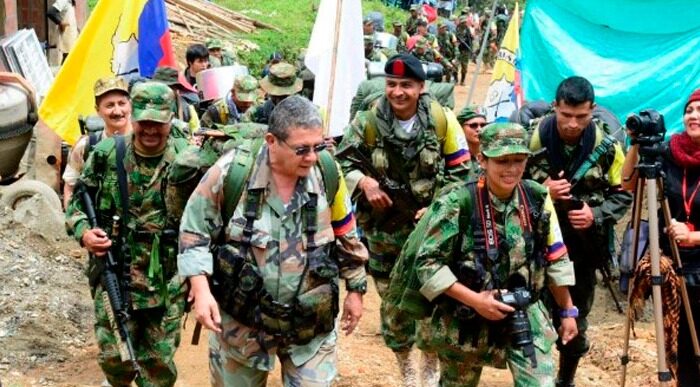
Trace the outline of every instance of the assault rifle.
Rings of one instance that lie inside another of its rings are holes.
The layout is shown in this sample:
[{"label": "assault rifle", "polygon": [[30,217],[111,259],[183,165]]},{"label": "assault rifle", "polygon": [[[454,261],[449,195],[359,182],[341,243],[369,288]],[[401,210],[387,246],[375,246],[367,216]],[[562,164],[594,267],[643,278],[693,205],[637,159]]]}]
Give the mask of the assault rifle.
[{"label": "assault rifle", "polygon": [[[608,289],[612,297],[618,312],[623,314],[623,310],[612,286],[612,274],[608,262],[612,261],[612,254],[608,253],[605,258],[591,252],[589,255],[593,260],[596,267],[600,272],[603,278],[603,282]],[[583,208],[583,202],[575,197],[570,200],[559,201],[555,202],[555,207],[558,213],[560,222],[568,222],[568,211]],[[582,230],[578,230],[574,229],[575,233],[578,235],[582,242],[582,247],[587,250],[592,246],[599,245],[601,241],[596,241],[595,236],[591,235],[590,229]],[[537,166],[540,161],[547,159],[547,148],[545,147],[531,154],[528,160],[528,166]],[[550,178],[555,179],[562,179],[559,176],[560,170],[549,164],[549,170],[545,171]],[[574,189],[580,179],[573,178],[571,184],[571,193]]]},{"label": "assault rifle", "polygon": [[377,214],[373,214],[372,218],[376,227],[390,233],[408,224],[413,224],[415,221],[415,216],[417,211],[422,208],[421,204],[413,197],[410,187],[406,184],[402,184],[388,177],[385,173],[381,173],[375,168],[370,159],[355,148],[349,148],[343,157],[355,163],[367,175],[373,178],[378,182],[380,187],[391,199],[393,203],[392,207],[388,209],[386,213]]},{"label": "assault rifle", "polygon": [[[129,307],[122,295],[122,291],[118,274],[119,267],[110,249],[103,258],[97,257],[90,254],[90,260],[103,260],[100,276],[100,282],[104,291],[101,295],[103,298],[104,305],[113,331],[120,336],[120,341],[117,345],[119,350],[122,361],[131,363],[133,369],[138,376],[141,372],[129,333],[127,323],[130,318],[128,310]],[[79,183],[76,190],[83,204],[91,228],[97,228],[99,227],[92,199],[84,185]],[[113,217],[113,223],[112,238],[118,237],[119,229],[119,216]]]}]

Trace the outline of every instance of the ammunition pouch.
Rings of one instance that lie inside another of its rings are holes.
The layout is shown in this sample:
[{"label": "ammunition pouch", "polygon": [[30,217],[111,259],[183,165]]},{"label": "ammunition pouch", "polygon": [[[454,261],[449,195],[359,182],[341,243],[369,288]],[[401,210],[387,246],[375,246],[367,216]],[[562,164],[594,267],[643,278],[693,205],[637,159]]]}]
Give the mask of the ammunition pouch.
[{"label": "ammunition pouch", "polygon": [[292,303],[282,303],[276,300],[264,288],[262,278],[253,264],[235,252],[230,245],[220,246],[213,277],[213,294],[222,309],[238,321],[247,326],[262,330],[266,333],[278,337],[285,344],[306,344],[318,335],[331,332],[335,327],[335,319],[339,311],[339,288],[337,282],[339,271],[337,264],[331,258],[331,244],[309,250],[307,256],[308,266],[298,288],[297,295]]}]

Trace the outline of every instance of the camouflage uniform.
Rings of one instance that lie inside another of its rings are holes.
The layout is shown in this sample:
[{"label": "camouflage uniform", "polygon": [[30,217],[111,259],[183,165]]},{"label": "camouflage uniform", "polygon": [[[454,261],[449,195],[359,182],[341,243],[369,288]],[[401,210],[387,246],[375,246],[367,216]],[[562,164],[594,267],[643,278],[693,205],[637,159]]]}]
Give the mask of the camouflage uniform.
[{"label": "camouflage uniform", "polygon": [[190,114],[190,106],[197,106],[200,101],[199,97],[195,90],[190,86],[190,88],[185,87],[181,82],[178,70],[170,67],[157,67],[152,79],[165,84],[171,88],[176,93],[176,101],[174,109],[175,118],[183,122],[188,123],[193,118]]},{"label": "camouflage uniform", "polygon": [[[590,345],[586,333],[588,325],[587,317],[592,307],[596,280],[595,265],[591,262],[591,258],[607,260],[611,253],[611,243],[614,239],[614,226],[627,211],[632,201],[632,195],[621,188],[621,171],[624,160],[624,153],[619,143],[615,142],[586,173],[576,186],[572,187],[571,196],[587,203],[593,212],[594,220],[593,226],[582,233],[573,229],[565,212],[561,212],[561,203],[555,203],[562,226],[563,237],[576,272],[576,285],[570,291],[574,304],[580,309],[577,320],[579,335],[565,346],[558,342],[558,346],[563,358],[569,357],[577,359],[587,353]],[[543,182],[550,177],[553,169],[565,171],[565,179],[570,180],[573,174],[578,155],[586,152],[583,139],[588,135],[593,144],[591,150],[601,142],[606,132],[605,124],[594,118],[592,127],[586,128],[580,142],[572,146],[566,145],[560,140],[556,140],[563,157],[563,165],[552,169],[550,160],[546,157],[531,160],[526,171],[533,180]],[[530,148],[534,153],[550,143],[551,139],[541,137],[541,128],[551,124],[556,132],[556,115],[552,114],[535,121],[532,125]],[[555,325],[559,324],[556,317]]]},{"label": "camouflage uniform", "polygon": [[[424,18],[420,16],[418,16],[414,18],[413,16],[409,15],[405,23],[405,30],[408,34],[412,36],[416,33],[417,25],[420,20],[424,20]],[[411,8],[413,11],[413,6]],[[417,5],[416,8],[417,10]]]},{"label": "camouflage uniform", "polygon": [[472,57],[474,50],[473,36],[469,27],[466,23],[460,22],[456,28],[455,36],[458,42],[459,53],[457,58],[460,68],[460,85],[464,85],[469,63]]},{"label": "camouflage uniform", "polygon": [[[522,181],[519,186],[529,190],[530,194],[521,194],[518,187],[509,201],[502,201],[489,192],[488,196],[493,208],[493,216],[498,242],[498,257],[489,266],[484,248],[477,254],[477,242],[472,217],[478,201],[471,192],[480,193],[480,186],[475,182],[455,186],[436,200],[421,220],[406,246],[413,244],[417,249],[412,269],[404,272],[393,271],[392,283],[405,281],[405,276],[415,275],[418,283],[411,287],[431,303],[427,313],[429,321],[418,326],[418,346],[438,352],[441,370],[440,386],[477,386],[484,365],[511,369],[515,386],[554,386],[554,366],[551,350],[557,335],[551,323],[548,311],[537,296],[545,285],[568,286],[574,283],[573,269],[560,235],[557,218],[546,188],[532,181]],[[459,303],[450,297],[439,297],[457,281],[476,291],[503,288],[513,273],[525,278],[533,300],[526,308],[533,339],[538,368],[533,368],[521,349],[512,347],[507,336],[507,320],[492,322],[483,319],[470,307],[462,318],[458,313]],[[495,124],[484,130],[481,135],[483,152],[496,151],[497,157],[510,154],[527,152],[526,133],[521,127],[513,128],[511,124]],[[536,218],[524,213],[529,205],[538,209]],[[524,197],[529,203],[521,203]],[[473,277],[463,273],[475,273]]]},{"label": "camouflage uniform", "polygon": [[[231,66],[236,64],[235,57],[231,53],[224,49],[223,44],[220,39],[209,39],[206,44],[208,50],[210,50],[209,60],[212,68],[226,66]],[[216,49],[221,50],[221,59],[211,53],[211,51]]]},{"label": "camouflage uniform", "polygon": [[[470,120],[479,116],[485,118],[485,111],[478,105],[472,104],[464,107],[456,116],[457,120],[464,130],[465,123]],[[471,152],[475,149],[470,149],[471,158],[470,163],[470,172],[467,181],[474,180],[481,174],[481,166],[477,158],[478,152]],[[470,142],[465,130],[465,136],[467,138],[467,142]]]},{"label": "camouflage uniform", "polygon": [[[424,94],[419,97],[417,115],[412,134],[406,134],[397,121],[385,96],[380,99],[375,109],[357,113],[338,148],[338,158],[347,178],[350,192],[354,192],[360,179],[364,177],[362,165],[346,157],[354,151],[362,153],[370,160],[383,159],[386,165],[382,168],[390,179],[409,186],[409,192],[418,204],[417,210],[428,205],[441,187],[451,181],[461,181],[469,173],[467,163],[469,156],[463,134],[452,112],[443,108],[446,115],[447,127],[444,140],[437,139],[435,122],[430,113],[431,96]],[[412,219],[391,230],[383,226],[403,215],[392,209],[387,213],[374,212],[362,197],[358,205],[358,220],[367,237],[370,253],[369,267],[375,280],[379,294],[383,296],[394,262],[414,225]],[[408,351],[413,345],[415,327],[413,322],[404,321],[403,335],[395,335],[388,327],[389,322],[382,316],[381,330],[387,345],[396,352]],[[368,117],[373,111],[376,116],[376,143],[374,148],[370,148],[365,137],[368,125]],[[380,218],[388,222],[377,223]]]},{"label": "camouflage uniform", "polygon": [[[224,232],[226,243],[222,248],[240,251],[244,225],[248,222],[244,212],[249,195],[255,190],[264,190],[258,208],[258,216],[253,225],[253,233],[248,258],[257,265],[256,270],[262,279],[264,289],[280,304],[294,304],[303,298],[318,297],[319,301],[325,298],[325,293],[308,294],[310,289],[322,289],[311,285],[313,275],[308,273],[305,267],[312,258],[307,252],[307,237],[302,220],[312,195],[317,198],[317,230],[312,238],[319,248],[334,246],[336,253],[320,258],[333,268],[332,284],[337,289],[339,277],[345,279],[347,290],[364,292],[366,288],[365,264],[367,251],[357,238],[354,216],[350,208],[350,198],[341,174],[338,191],[331,205],[327,202],[320,170],[316,166],[307,177],[301,179],[287,206],[280,200],[272,182],[267,145],[263,145],[256,158],[246,187],[228,224],[224,225],[221,214],[225,199],[223,185],[231,163],[235,161],[238,151],[229,152],[217,161],[209,170],[189,200],[182,219],[180,238],[179,273],[184,276],[211,274],[214,261],[208,247],[220,232]],[[274,368],[276,355],[280,359],[285,386],[313,385],[329,386],[336,374],[336,331],[317,335],[306,344],[296,344],[286,341],[281,334],[269,332],[265,328],[247,326],[222,311],[222,334],[211,333],[209,341],[211,381],[214,386],[265,386],[268,372]],[[276,325],[289,324],[288,320],[275,318]]]},{"label": "camouflage uniform", "polygon": [[[423,37],[418,39],[415,46],[413,50],[409,53],[414,56],[423,62],[432,62],[441,64],[444,68],[444,72],[447,73],[451,65],[440,53],[435,50],[427,39]],[[424,52],[422,54],[417,51],[418,47],[424,49]]]},{"label": "camouflage uniform", "polygon": [[[373,35],[364,35],[363,39],[365,48],[365,59],[372,62],[387,62],[387,56],[383,53],[381,49],[374,47],[375,39]],[[371,46],[371,50],[367,50]]]},{"label": "camouflage uniform", "polygon": [[[397,53],[404,53],[408,51],[407,44],[407,42],[410,36],[406,31],[402,30],[401,31],[398,36],[397,36],[394,31],[394,36],[396,36],[397,40],[397,44],[396,49]],[[397,27],[401,27],[404,25],[400,22],[394,22],[393,25],[395,28]]]},{"label": "camouflage uniform", "polygon": [[[176,237],[177,224],[169,221],[165,205],[166,174],[177,153],[186,146],[186,142],[170,138],[163,154],[155,157],[143,157],[136,154],[130,140],[126,139],[126,151],[124,159],[129,195],[129,215],[123,214],[119,192],[116,163],[115,138],[111,137],[100,142],[88,158],[80,180],[95,197],[94,201],[100,227],[110,231],[113,214],[128,222],[120,227],[122,240],[127,241],[130,254],[128,295],[131,301],[130,319],[128,327],[142,373],[134,381],[140,386],[174,386],[177,374],[173,357],[180,340],[180,323],[185,303],[185,291],[176,269],[177,242]],[[111,386],[130,386],[135,375],[130,365],[121,361],[117,345],[120,340],[112,328],[105,308],[102,284],[94,287],[96,324],[95,333],[100,352],[98,361]],[[133,119],[170,122],[172,115],[169,107],[174,101],[173,91],[161,84],[149,82],[135,86],[132,91]],[[66,211],[66,220],[69,231],[78,241],[82,240],[82,234],[90,228],[82,201],[77,196],[73,196]]]},{"label": "camouflage uniform", "polygon": [[200,124],[204,127],[213,127],[214,124],[221,125],[231,125],[241,121],[241,114],[246,112],[239,112],[238,108],[235,101],[254,102],[257,100],[258,81],[252,76],[246,75],[237,77],[234,82],[233,90],[227,94],[224,98],[218,100],[208,107],[206,111],[202,116]]},{"label": "camouflage uniform", "polygon": [[[445,29],[445,31],[440,32],[437,36],[437,40],[439,51],[444,58],[446,62],[451,63],[456,59],[459,53],[457,46],[457,40],[454,34]],[[452,71],[448,71],[448,69],[445,69],[445,82],[450,82],[451,78]],[[457,81],[455,73],[455,82]]]},{"label": "camouflage uniform", "polygon": [[[262,90],[269,96],[287,96],[299,93],[303,87],[303,79],[296,77],[296,68],[290,64],[281,62],[270,66],[269,74],[264,77],[259,83]],[[251,107],[243,116],[241,122],[252,122],[267,125],[274,106],[271,100],[269,99],[262,104]]]}]

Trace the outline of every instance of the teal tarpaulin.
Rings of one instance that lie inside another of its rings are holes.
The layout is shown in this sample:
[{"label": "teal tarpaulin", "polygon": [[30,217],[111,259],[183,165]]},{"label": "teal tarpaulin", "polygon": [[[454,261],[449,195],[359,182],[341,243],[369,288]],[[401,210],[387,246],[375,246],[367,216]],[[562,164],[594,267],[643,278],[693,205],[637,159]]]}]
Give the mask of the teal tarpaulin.
[{"label": "teal tarpaulin", "polygon": [[576,75],[586,77],[594,86],[597,103],[610,109],[623,121],[629,113],[653,107],[664,115],[667,128],[671,132],[682,131],[682,110],[686,100],[692,91],[700,86],[700,1],[657,0],[528,0],[520,37],[522,81],[526,100],[554,100],[556,86],[566,77]]}]

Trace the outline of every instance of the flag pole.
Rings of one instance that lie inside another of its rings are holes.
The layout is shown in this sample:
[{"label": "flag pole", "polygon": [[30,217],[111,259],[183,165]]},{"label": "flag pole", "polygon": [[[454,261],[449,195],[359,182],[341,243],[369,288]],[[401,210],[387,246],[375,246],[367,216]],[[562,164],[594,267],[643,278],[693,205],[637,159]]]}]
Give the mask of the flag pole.
[{"label": "flag pole", "polygon": [[335,86],[335,82],[337,62],[337,58],[340,34],[341,25],[340,21],[342,16],[341,13],[343,2],[343,0],[337,0],[336,5],[335,26],[331,64],[331,70],[329,80],[329,87],[326,111],[326,124],[324,127],[324,138],[330,133],[330,129],[333,97]]},{"label": "flag pole", "polygon": [[490,33],[491,28],[490,28],[492,20],[493,20],[498,0],[494,0],[491,9],[491,16],[490,16],[486,27],[486,31],[483,33],[483,37],[479,52],[477,59],[476,67],[475,71],[470,87],[467,100],[466,105],[470,105],[472,101],[480,68],[483,62],[483,55]]}]

